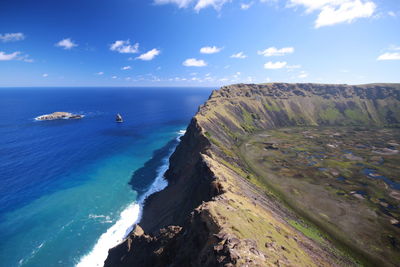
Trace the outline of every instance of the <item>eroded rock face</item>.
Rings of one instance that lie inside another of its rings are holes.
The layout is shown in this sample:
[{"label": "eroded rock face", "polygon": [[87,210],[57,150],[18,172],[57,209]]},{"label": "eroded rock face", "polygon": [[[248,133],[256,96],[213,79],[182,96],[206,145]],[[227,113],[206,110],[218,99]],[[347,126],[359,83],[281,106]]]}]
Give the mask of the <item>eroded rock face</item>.
[{"label": "eroded rock face", "polygon": [[151,236],[145,234],[140,226],[136,226],[136,228],[122,244],[114,248],[109,251],[109,256],[105,263],[105,266],[201,266],[210,265],[209,261],[216,259],[210,256],[213,251],[213,246],[217,239],[213,234],[218,232],[218,228],[216,227],[215,223],[208,221],[210,217],[203,215],[201,210],[196,210],[191,216],[190,220],[185,226],[185,230],[179,226],[170,226],[161,229],[155,234]]},{"label": "eroded rock face", "polygon": [[202,155],[207,153],[207,150],[211,145],[209,141],[203,136],[195,117],[189,125],[186,133],[170,159],[170,167],[165,175],[169,185],[166,189],[156,194],[151,195],[146,201],[145,207],[146,211],[143,214],[141,224],[146,233],[155,233],[160,229],[170,225],[183,225],[184,222],[195,208],[202,204],[203,201],[209,201],[216,193],[215,187],[212,183],[215,179],[214,174],[204,160]]},{"label": "eroded rock face", "polygon": [[398,110],[400,95],[400,85],[381,84],[357,86],[309,84],[270,84],[252,85],[241,84],[224,87],[213,92],[207,102],[199,108],[198,112],[189,125],[185,135],[170,160],[170,167],[166,174],[169,184],[166,189],[149,197],[145,204],[142,220],[124,242],[109,251],[105,266],[345,266],[356,265],[348,256],[334,253],[329,242],[324,245],[318,244],[304,236],[285,222],[296,216],[272,197],[268,197],[250,182],[251,174],[236,153],[235,146],[248,134],[257,130],[292,125],[332,125],[344,123],[378,126],[400,124],[400,114]]},{"label": "eroded rock face", "polygon": [[189,220],[183,227],[177,226],[170,226],[160,229],[158,233],[152,236],[146,235],[141,227],[137,226],[125,241],[117,247],[110,250],[108,258],[105,263],[105,266],[177,266],[235,266],[240,262],[254,266],[262,266],[267,256],[262,253],[258,248],[256,241],[249,239],[240,239],[233,234],[224,232],[213,219],[206,206],[201,206],[192,213]]}]

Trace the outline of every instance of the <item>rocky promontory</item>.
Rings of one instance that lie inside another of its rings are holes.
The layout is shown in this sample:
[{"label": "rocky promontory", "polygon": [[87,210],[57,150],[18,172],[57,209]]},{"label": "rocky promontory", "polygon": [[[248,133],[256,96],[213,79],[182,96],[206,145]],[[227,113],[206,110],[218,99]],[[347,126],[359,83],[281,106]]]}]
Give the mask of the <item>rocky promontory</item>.
[{"label": "rocky promontory", "polygon": [[[395,266],[399,255],[396,246],[398,239],[392,235],[393,248],[385,250],[335,234],[335,221],[327,221],[332,227],[322,229],[309,211],[294,208],[281,194],[263,183],[263,178],[242,157],[240,147],[247,144],[248,137],[263,130],[294,126],[311,127],[326,126],[345,127],[349,126],[375,128],[400,126],[400,84],[338,85],[270,83],[272,84],[242,84],[227,86],[213,92],[207,102],[201,106],[189,125],[176,150],[170,158],[170,166],[165,176],[168,181],[167,188],[149,197],[145,204],[141,221],[122,243],[110,251],[104,266],[354,266],[358,265]],[[326,220],[326,214],[314,214]],[[348,229],[340,229],[345,236]],[[292,189],[292,194],[301,194]],[[323,189],[329,185],[322,184]]]}]

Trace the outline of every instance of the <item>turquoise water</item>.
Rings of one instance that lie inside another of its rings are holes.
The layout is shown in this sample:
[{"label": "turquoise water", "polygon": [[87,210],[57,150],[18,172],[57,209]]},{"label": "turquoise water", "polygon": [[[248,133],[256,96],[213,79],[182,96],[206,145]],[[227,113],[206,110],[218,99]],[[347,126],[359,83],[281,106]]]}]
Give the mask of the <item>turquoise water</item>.
[{"label": "turquoise water", "polygon": [[[148,91],[140,90],[104,92],[103,88],[97,97],[93,97],[93,91],[73,92],[64,92],[60,100],[57,94],[49,98],[54,105],[70,94],[92,95],[88,105],[96,106],[96,110],[88,108],[87,100],[80,104],[75,102],[87,116],[80,122],[41,122],[30,122],[39,112],[34,111],[24,120],[18,120],[14,125],[11,120],[6,123],[2,122],[0,134],[5,138],[13,140],[0,148],[14,147],[20,149],[18,155],[3,156],[2,166],[20,168],[15,173],[6,168],[0,171],[0,181],[4,186],[13,178],[13,186],[20,186],[3,195],[1,200],[7,204],[2,206],[0,229],[0,261],[2,266],[101,266],[110,247],[118,243],[131,228],[132,224],[140,217],[140,204],[145,196],[164,187],[167,183],[161,178],[168,165],[167,159],[178,142],[172,142],[182,133],[198,105],[206,99],[210,91],[206,89],[189,89],[185,91],[170,89]],[[144,166],[153,156],[154,152],[165,147],[156,174],[140,182],[146,186],[144,191],[138,193],[130,183],[134,172]],[[142,112],[139,118],[126,119],[124,125],[117,125],[112,121],[114,114],[110,109],[119,93],[127,100],[118,103],[118,111],[126,115]],[[40,127],[41,138],[47,141],[41,144],[28,128]],[[29,134],[29,139],[9,134],[14,130],[21,130],[24,126],[28,129],[17,134]],[[34,160],[36,165],[32,166],[30,160],[31,145],[35,147]],[[129,97],[141,99],[141,103],[129,103]],[[63,142],[55,141],[61,134],[63,138]],[[148,106],[147,110],[143,113],[143,105]],[[78,127],[82,128],[75,131],[70,129]],[[104,101],[110,101],[109,105],[104,105]],[[41,91],[44,95],[53,93]],[[59,146],[49,145],[58,142]],[[14,173],[14,177],[9,177],[10,173]]]}]

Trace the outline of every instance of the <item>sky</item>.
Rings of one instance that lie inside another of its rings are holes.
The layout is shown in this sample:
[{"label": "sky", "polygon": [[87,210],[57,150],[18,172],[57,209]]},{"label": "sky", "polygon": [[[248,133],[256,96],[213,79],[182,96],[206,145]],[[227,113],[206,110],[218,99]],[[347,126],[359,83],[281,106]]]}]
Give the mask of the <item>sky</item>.
[{"label": "sky", "polygon": [[363,84],[377,82],[400,82],[400,0],[67,0],[1,0],[0,5],[0,87],[52,86],[69,87],[96,86],[216,86],[237,83],[302,82]]}]

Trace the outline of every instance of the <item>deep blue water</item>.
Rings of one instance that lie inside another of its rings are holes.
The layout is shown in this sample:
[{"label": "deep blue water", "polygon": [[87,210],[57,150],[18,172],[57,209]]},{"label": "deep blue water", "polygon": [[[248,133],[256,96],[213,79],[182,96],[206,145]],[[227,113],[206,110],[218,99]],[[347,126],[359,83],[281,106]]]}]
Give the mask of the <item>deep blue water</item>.
[{"label": "deep blue water", "polygon": [[[177,142],[170,142],[178,137],[180,130],[184,130],[200,104],[204,102],[212,90],[208,88],[133,88],[129,89],[115,88],[63,88],[45,89],[33,88],[25,89],[12,88],[0,90],[0,266],[74,266],[80,262],[93,264],[93,259],[106,250],[118,229],[122,232],[138,215],[138,205],[133,204],[141,196],[134,190],[136,185],[142,195],[154,183],[155,173],[162,173],[167,165],[167,157],[173,150]],[[64,111],[86,115],[80,120],[34,121],[35,116],[51,113],[55,111]],[[131,180],[135,173],[150,174],[143,180]],[[118,124],[114,122],[116,112],[123,114],[124,123]],[[81,260],[86,255],[92,255],[91,259]],[[154,160],[142,168],[153,156]],[[159,155],[153,155],[156,150]]]}]

